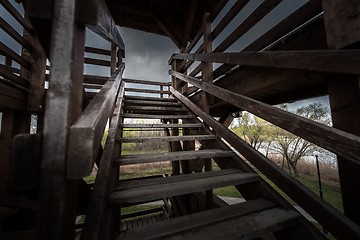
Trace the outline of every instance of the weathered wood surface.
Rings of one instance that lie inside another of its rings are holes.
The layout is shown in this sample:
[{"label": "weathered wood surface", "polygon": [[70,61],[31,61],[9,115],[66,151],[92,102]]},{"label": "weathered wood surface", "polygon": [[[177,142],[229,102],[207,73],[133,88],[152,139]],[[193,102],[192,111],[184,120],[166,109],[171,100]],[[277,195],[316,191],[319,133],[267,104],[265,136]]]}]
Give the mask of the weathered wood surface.
[{"label": "weathered wood surface", "polygon": [[28,70],[31,70],[31,66],[30,62],[22,57],[17,53],[7,46],[4,43],[0,42],[0,52],[6,56],[13,60]]},{"label": "weathered wood surface", "polygon": [[0,238],[4,240],[33,240],[37,239],[37,232],[35,231],[12,231],[8,232],[0,232]]},{"label": "weathered wood surface", "polygon": [[325,25],[327,34],[327,40],[330,48],[338,49],[343,48],[360,41],[360,6],[357,1],[352,0],[330,1],[323,1],[322,2],[324,10]]},{"label": "weathered wood surface", "polygon": [[[117,188],[110,196],[109,200],[111,204],[127,204],[150,201],[164,198],[165,197],[176,196],[193,192],[202,191],[227,186],[247,183],[260,180],[258,175],[250,173],[242,173],[240,170],[234,171],[221,170],[212,172],[191,174],[187,174],[158,179],[154,182],[149,180],[141,182],[137,187],[132,180],[131,187],[127,186],[126,188],[120,184],[120,188]],[[161,180],[160,184],[157,182]]]},{"label": "weathered wood surface", "polygon": [[296,202],[306,211],[327,229],[332,229],[332,234],[340,239],[356,239],[360,237],[360,227],[353,222],[302,184],[298,181],[287,174],[275,164],[253,148],[235,134],[201,110],[188,99],[184,96],[172,88],[171,87],[171,92],[190,109],[200,117],[202,118],[205,123],[215,131],[218,136],[223,138],[252,164],[263,173],[283,191]]},{"label": "weathered wood surface", "polygon": [[164,153],[155,155],[151,155],[141,156],[131,155],[127,157],[124,156],[119,159],[115,159],[115,164],[120,165],[126,165],[133,164],[146,163],[166,161],[191,160],[202,158],[223,157],[230,157],[234,155],[234,152],[214,149],[212,150],[185,151]]},{"label": "weathered wood surface", "polygon": [[97,84],[104,85],[108,79],[108,77],[99,76],[93,75],[84,75],[84,83],[93,84]]},{"label": "weathered wood surface", "polygon": [[72,160],[67,163],[67,176],[70,178],[77,178],[86,176],[90,174],[92,170],[94,162],[97,156],[105,127],[108,119],[114,106],[115,102],[122,80],[122,75],[124,68],[123,64],[111,77],[82,113],[71,127],[70,132],[68,156]]},{"label": "weathered wood surface", "polygon": [[177,100],[172,98],[162,98],[154,97],[138,96],[133,96],[129,95],[125,97],[125,100],[138,100],[149,101],[153,101],[170,102],[177,102]]},{"label": "weathered wood surface", "polygon": [[10,85],[12,85],[17,84],[21,86],[17,88],[23,87],[22,90],[28,90],[30,83],[28,80],[14,73],[13,69],[11,67],[1,64],[0,65],[0,75],[4,77],[6,79],[12,81],[6,82]]},{"label": "weathered wood surface", "polygon": [[111,62],[108,60],[104,60],[92,58],[85,58],[85,59],[84,63],[87,64],[89,64],[101,66],[109,67],[111,66]]},{"label": "weathered wood surface", "polygon": [[187,109],[185,109],[181,107],[171,107],[153,106],[139,106],[127,104],[124,105],[124,110],[130,111],[134,110],[135,111],[152,112],[150,111],[163,112],[171,113],[176,112],[174,113],[183,112],[187,112]]},{"label": "weathered wood surface", "polygon": [[170,62],[174,59],[183,60],[191,60],[213,62],[218,63],[235,64],[249,66],[267,67],[304,70],[319,72],[352,74],[359,75],[360,71],[357,64],[360,60],[360,51],[356,50],[315,50],[311,51],[280,51],[258,52],[223,53],[186,54],[182,53],[175,54],[171,57]]},{"label": "weathered wood surface", "polygon": [[180,141],[184,141],[203,140],[211,140],[216,139],[216,136],[214,135],[191,135],[187,136],[170,136],[150,137],[135,137],[123,138],[119,138],[118,140],[123,143],[134,142],[138,142],[157,141]]},{"label": "weathered wood surface", "polygon": [[[251,201],[243,203],[219,208],[191,215],[184,216],[172,219],[162,223],[131,230],[119,234],[117,238],[118,240],[123,239],[135,239],[133,240],[148,238],[154,238],[167,239],[174,235],[180,237],[179,235],[188,232],[194,232],[192,230],[204,228],[223,222],[259,211],[262,211],[274,207],[273,203],[260,199]],[[208,235],[206,239],[210,239]],[[219,231],[224,233],[224,230]]]},{"label": "weathered wood surface", "polygon": [[192,124],[125,124],[119,125],[123,128],[199,128],[205,126],[201,123],[194,123]]},{"label": "weathered wood surface", "polygon": [[170,70],[170,74],[175,76],[182,80],[194,85],[211,94],[231,104],[249,112],[266,120],[311,142],[328,150],[348,158],[348,159],[356,164],[360,164],[360,156],[358,152],[360,148],[360,137],[313,121],[296,115],[291,113],[271,106],[230,91],[196,79]]},{"label": "weathered wood surface", "polygon": [[125,91],[128,92],[136,92],[145,93],[160,94],[169,94],[169,91],[163,90],[164,91],[158,90],[147,89],[133,88],[125,88]]},{"label": "weathered wood surface", "polygon": [[38,210],[39,205],[38,204],[37,202],[20,197],[15,196],[5,193],[0,193],[0,206],[12,208],[21,209],[34,210]]},{"label": "weathered wood surface", "polygon": [[109,56],[111,55],[111,51],[106,49],[92,47],[86,46],[85,48],[85,52],[90,53],[98,54],[103,55]]},{"label": "weathered wood surface", "polygon": [[82,110],[83,78],[83,66],[85,34],[85,27],[75,21],[75,2],[70,0],[55,0],[54,5],[52,27],[57,30],[52,32],[50,47],[51,57],[50,55],[51,69],[50,80],[51,84],[47,92],[43,137],[41,170],[40,203],[41,207],[39,210],[39,234],[38,239],[52,239],[56,240],[73,239],[75,230],[75,217],[77,186],[76,181],[71,181],[66,178],[67,173],[66,169],[69,132],[70,127]]},{"label": "weathered wood surface", "polygon": [[123,90],[118,95],[114,112],[111,121],[108,135],[107,139],[101,159],[100,163],[101,162],[94,185],[93,191],[90,199],[89,204],[88,210],[81,236],[81,239],[89,240],[93,240],[101,238],[110,233],[109,232],[105,232],[107,228],[104,225],[106,218],[110,217],[108,213],[111,210],[107,208],[107,201],[104,201],[104,197],[108,195],[111,190],[111,175],[114,170],[113,165],[113,160],[116,155],[117,149],[116,138],[118,127],[121,122],[121,110],[123,102]]},{"label": "weathered wood surface", "polygon": [[150,85],[156,85],[165,86],[169,86],[172,84],[169,82],[165,82],[153,81],[138,79],[134,79],[124,78],[123,80],[127,83],[139,84]]},{"label": "weathered wood surface", "polygon": [[132,104],[130,105],[143,106],[147,105],[154,106],[181,106],[181,104],[177,102],[159,101],[153,101],[137,100],[125,99],[124,103],[126,104],[124,105]]},{"label": "weathered wood surface", "polygon": [[4,30],[7,33],[16,41],[23,47],[29,51],[31,51],[33,48],[31,42],[24,38],[7,22],[6,22],[4,18],[0,17],[0,28]]},{"label": "weathered wood surface", "polygon": [[34,30],[29,21],[25,20],[25,19],[17,10],[8,0],[0,0],[1,5],[18,21],[27,32],[32,33],[33,33]]},{"label": "weathered wood surface", "polygon": [[138,118],[155,119],[179,119],[192,118],[196,118],[196,116],[192,115],[185,115],[181,114],[175,115],[169,115],[145,114],[140,114],[124,113],[123,116],[125,118]]}]

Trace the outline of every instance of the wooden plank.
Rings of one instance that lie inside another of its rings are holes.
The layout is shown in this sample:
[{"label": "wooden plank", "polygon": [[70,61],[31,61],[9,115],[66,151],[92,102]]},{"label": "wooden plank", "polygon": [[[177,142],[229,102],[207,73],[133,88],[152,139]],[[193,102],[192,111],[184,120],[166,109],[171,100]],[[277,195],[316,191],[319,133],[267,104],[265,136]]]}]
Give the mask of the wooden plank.
[{"label": "wooden plank", "polygon": [[134,110],[149,111],[153,111],[164,112],[162,111],[169,112],[187,112],[187,109],[185,109],[181,107],[170,107],[152,106],[139,106],[129,105],[125,105],[124,108],[124,110],[128,110],[130,111]]},{"label": "wooden plank", "polygon": [[150,101],[154,101],[171,102],[177,102],[177,100],[173,98],[165,98],[149,97],[139,96],[135,96],[127,95],[129,96],[125,96],[125,100],[139,100]]},{"label": "wooden plank", "polygon": [[34,201],[24,198],[15,196],[5,193],[0,193],[0,204],[1,206],[19,209],[36,210],[38,210],[38,203]]},{"label": "wooden plank", "polygon": [[[217,136],[223,138],[243,156],[290,197],[321,224],[327,229],[331,231],[334,236],[341,239],[355,239],[360,237],[360,227],[353,222],[302,184],[298,181],[287,174],[275,164],[253,148],[235,134],[201,110],[183,95],[171,88],[171,92],[190,109],[203,119],[204,122],[216,132]],[[323,131],[322,134],[327,135]],[[293,123],[295,121],[288,121]]]},{"label": "wooden plank", "polygon": [[3,83],[3,81],[1,81],[0,84],[0,92],[2,96],[7,96],[7,97],[26,102],[27,98],[27,92],[21,89],[22,90],[12,87],[9,83],[9,85]]},{"label": "wooden plank", "polygon": [[115,159],[115,164],[120,165],[126,165],[133,164],[146,163],[166,161],[191,160],[202,158],[223,157],[230,157],[234,155],[234,153],[230,151],[228,151],[213,149],[215,150],[200,150],[173,152],[165,153],[154,155],[150,155],[137,157],[136,155],[132,155],[131,157],[122,157],[119,159]]},{"label": "wooden plank", "polygon": [[127,83],[141,84],[150,85],[156,85],[165,86],[169,86],[172,84],[169,82],[163,82],[153,81],[138,79],[134,79],[124,78],[123,80]]},{"label": "wooden plank", "polygon": [[102,37],[113,43],[117,45],[120,49],[125,50],[125,46],[123,40],[117,27],[106,5],[105,1],[101,0],[102,1],[94,0],[82,0],[77,3],[79,7],[77,7],[77,19],[81,21],[84,24],[90,29]]},{"label": "wooden plank", "polygon": [[105,84],[109,77],[100,76],[92,75],[84,75],[84,83],[92,84],[96,84],[103,85]]},{"label": "wooden plank", "polygon": [[[246,215],[274,207],[274,204],[265,200],[259,199],[239,204],[213,209],[210,211],[206,211],[195,214],[174,218],[162,223],[131,230],[119,234],[116,239],[118,240],[123,239],[131,239],[138,240],[148,237],[163,239],[169,238],[173,235],[189,232],[194,232],[191,230],[202,228],[226,221]],[[175,228],[172,226],[178,226]]]},{"label": "wooden plank", "polygon": [[85,46],[85,52],[87,53],[91,53],[96,54],[109,56],[111,55],[111,51],[106,49],[97,48],[93,47]]},{"label": "wooden plank", "polygon": [[[352,0],[344,0],[332,2],[323,0],[322,2],[324,10],[325,25],[326,29],[327,41],[330,48],[338,49],[343,48],[360,41],[360,34],[358,30],[360,27],[360,5]],[[353,30],[356,29],[356,31]]]},{"label": "wooden plank", "polygon": [[53,2],[53,15],[52,28],[57,30],[51,31],[50,53],[51,71],[49,82],[51,82],[47,95],[44,122],[44,126],[42,148],[41,182],[39,198],[41,207],[39,211],[39,234],[38,239],[51,239],[55,240],[74,239],[75,225],[75,216],[77,188],[76,181],[71,181],[66,178],[66,165],[69,160],[74,161],[67,158],[69,130],[72,123],[80,113],[82,109],[82,98],[83,90],[82,85],[85,32],[85,28],[80,24],[75,21],[75,2],[67,0],[58,0]]},{"label": "wooden plank", "polygon": [[117,156],[117,152],[116,148],[120,147],[116,144],[116,136],[118,132],[118,127],[121,122],[121,110],[123,98],[123,90],[118,95],[114,112],[111,119],[109,131],[106,143],[104,149],[101,161],[90,200],[87,214],[81,236],[81,240],[85,240],[106,239],[106,236],[110,236],[110,232],[105,231],[110,229],[105,218],[110,218],[107,201],[104,201],[104,196],[107,196],[110,190],[112,182],[111,183],[112,173],[114,171],[113,164],[113,159]]},{"label": "wooden plank", "polygon": [[82,113],[71,127],[70,131],[69,144],[68,157],[75,160],[73,161],[68,161],[67,169],[69,178],[77,178],[86,176],[90,174],[92,170],[94,161],[96,160],[105,127],[114,105],[122,80],[122,75],[124,68],[123,64],[111,77]]},{"label": "wooden plank", "polygon": [[21,57],[21,56],[7,46],[1,42],[0,43],[0,53],[5,54],[3,55],[7,56],[18,63],[22,66],[29,70],[31,70],[31,66],[30,62]]},{"label": "wooden plank", "polygon": [[[110,204],[128,204],[151,201],[164,198],[165,197],[176,196],[190,193],[198,191],[202,191],[231,185],[243,184],[260,180],[258,175],[250,173],[243,173],[239,171],[231,174],[219,175],[218,171],[213,172],[201,173],[179,175],[161,179],[164,181],[160,184],[141,186],[117,190],[111,194],[109,198]],[[175,180],[181,178],[181,181],[175,181]],[[200,176],[202,175],[206,175],[206,177]]]},{"label": "wooden plank", "polygon": [[190,35],[192,28],[196,11],[198,3],[198,0],[193,0],[195,1],[191,1],[187,12],[186,23],[183,31],[181,44],[181,48],[186,48],[190,37]]},{"label": "wooden plank", "polygon": [[28,88],[30,84],[29,81],[14,73],[11,68],[5,65],[1,64],[0,65],[0,75],[9,80],[13,81],[13,82],[22,86],[26,88]]},{"label": "wooden plank", "polygon": [[34,48],[31,54],[31,66],[30,81],[28,101],[27,106],[27,110],[31,112],[39,112],[43,111],[44,105],[45,84],[46,74],[46,54],[40,43],[36,38],[33,42]]},{"label": "wooden plank", "polygon": [[85,59],[84,63],[87,64],[89,64],[101,66],[109,67],[111,66],[111,62],[107,60],[96,59],[92,58],[85,58]]},{"label": "wooden plank", "polygon": [[34,32],[34,30],[30,23],[30,22],[27,21],[16,9],[8,0],[0,0],[1,5],[19,22],[24,28],[27,32],[32,33]]},{"label": "wooden plank", "polygon": [[149,209],[146,210],[133,212],[121,215],[121,218],[124,219],[137,217],[151,214],[162,212],[164,211],[163,207],[158,207]]},{"label": "wooden plank", "polygon": [[133,100],[125,99],[124,104],[125,102],[125,106],[129,104],[139,106],[139,105],[142,106],[148,105],[153,106],[180,106],[181,104],[177,102],[173,102],[163,101],[164,102],[156,101],[151,101],[137,100]]},{"label": "wooden plank", "polygon": [[125,118],[137,118],[154,119],[179,119],[192,118],[196,118],[196,116],[192,115],[181,115],[183,114],[175,115],[167,115],[149,114],[140,114],[124,113],[122,116]]},{"label": "wooden plank", "polygon": [[192,124],[125,124],[119,125],[123,128],[200,128],[205,126],[201,123],[194,123]]},{"label": "wooden plank", "polygon": [[154,90],[148,89],[131,88],[125,88],[125,92],[136,92],[145,93],[160,94],[169,94],[169,91]]},{"label": "wooden plank", "polygon": [[4,30],[7,33],[16,41],[22,46],[28,50],[29,51],[30,51],[34,48],[33,47],[30,42],[25,39],[9,24],[0,16],[0,28]]},{"label": "wooden plank", "polygon": [[120,138],[118,139],[121,143],[136,142],[158,141],[184,141],[203,140],[211,140],[216,139],[216,136],[212,135],[191,135],[187,136],[170,136],[150,137],[142,137],[136,138],[138,137],[124,138]]},{"label": "wooden plank", "polygon": [[[192,54],[174,54],[172,58],[177,59],[184,60],[188,59],[192,60],[241,65],[250,66],[267,67],[304,70],[329,73],[342,73],[359,75],[360,71],[356,63],[360,61],[360,50],[314,50],[312,51],[285,51],[253,52],[229,53],[214,53]],[[338,66],[335,69],[334,66]]]},{"label": "wooden plank", "polygon": [[[328,150],[346,157],[355,164],[360,164],[360,156],[358,152],[360,148],[360,137],[313,121],[286,111],[271,106],[230,91],[196,79],[179,73],[172,72],[170,73],[185,81],[192,84],[213,95],[231,104],[249,112],[263,119],[299,136]],[[173,94],[174,89],[170,90]]]}]

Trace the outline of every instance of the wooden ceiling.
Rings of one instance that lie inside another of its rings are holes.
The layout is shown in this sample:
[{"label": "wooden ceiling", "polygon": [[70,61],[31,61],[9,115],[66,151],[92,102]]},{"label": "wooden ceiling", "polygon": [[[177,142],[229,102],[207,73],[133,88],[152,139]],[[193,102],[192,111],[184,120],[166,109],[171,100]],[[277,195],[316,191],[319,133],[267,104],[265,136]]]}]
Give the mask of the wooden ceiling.
[{"label": "wooden ceiling", "polygon": [[202,26],[202,17],[205,12],[209,12],[213,20],[229,0],[106,0],[110,12],[116,24],[120,26],[139,30],[156,34],[167,36],[174,42],[176,46],[180,48],[186,46],[188,42],[195,38]]}]

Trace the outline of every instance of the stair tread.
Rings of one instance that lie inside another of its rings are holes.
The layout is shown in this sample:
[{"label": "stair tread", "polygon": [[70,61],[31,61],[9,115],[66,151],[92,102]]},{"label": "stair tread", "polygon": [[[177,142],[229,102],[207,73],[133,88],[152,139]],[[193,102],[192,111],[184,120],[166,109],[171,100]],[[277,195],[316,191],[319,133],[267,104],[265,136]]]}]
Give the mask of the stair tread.
[{"label": "stair tread", "polygon": [[167,111],[178,112],[176,111],[182,112],[186,112],[187,110],[187,109],[177,106],[173,107],[155,106],[143,106],[125,105],[124,108],[124,110],[133,110],[150,111]]},{"label": "stair tread", "polygon": [[123,124],[119,127],[126,128],[195,128],[204,127],[204,124],[200,123],[195,123],[191,124]]},{"label": "stair tread", "polygon": [[124,113],[123,112],[122,117],[127,118],[139,118],[156,119],[181,119],[196,118],[196,116],[188,114],[174,114],[170,115],[158,114],[142,114],[128,113]]},{"label": "stair tread", "polygon": [[176,196],[194,192],[198,192],[231,185],[237,185],[257,181],[261,179],[256,173],[245,173],[237,169],[227,169],[218,171],[189,174],[180,175],[168,177],[143,180],[130,180],[120,181],[118,186],[110,196],[109,200],[111,204],[132,204],[156,200],[172,196]]},{"label": "stair tread", "polygon": [[203,140],[212,140],[216,139],[216,136],[214,135],[188,135],[184,136],[167,136],[147,137],[135,137],[123,138],[119,138],[118,141],[122,143],[134,142],[138,142],[157,141],[169,141],[167,142],[176,141],[184,141]]},{"label": "stair tread", "polygon": [[294,210],[285,210],[280,208],[276,208],[274,204],[264,199],[257,199],[242,203],[210,210],[180,217],[168,220],[160,223],[156,223],[122,232],[115,238],[123,240],[130,239],[134,240],[141,239],[251,239],[263,236],[264,234],[275,231],[298,224],[301,220],[300,214]]},{"label": "stair tread", "polygon": [[123,156],[119,159],[115,160],[116,163],[122,165],[145,163],[157,162],[166,161],[191,160],[201,158],[224,157],[230,157],[235,155],[235,153],[231,151],[228,151],[216,149],[208,149],[204,150],[198,150],[186,151],[172,152],[157,154],[151,154],[136,156],[138,155],[131,155]]},{"label": "stair tread", "polygon": [[173,102],[177,102],[177,100],[173,98],[165,98],[153,97],[137,96],[126,95],[125,97],[125,101],[128,100],[141,100],[152,101],[156,101]]},{"label": "stair tread", "polygon": [[129,99],[125,99],[124,101],[125,105],[134,105],[136,104],[138,106],[148,105],[155,106],[181,106],[181,103],[172,101],[164,101],[158,100],[160,101],[147,100],[143,100]]}]

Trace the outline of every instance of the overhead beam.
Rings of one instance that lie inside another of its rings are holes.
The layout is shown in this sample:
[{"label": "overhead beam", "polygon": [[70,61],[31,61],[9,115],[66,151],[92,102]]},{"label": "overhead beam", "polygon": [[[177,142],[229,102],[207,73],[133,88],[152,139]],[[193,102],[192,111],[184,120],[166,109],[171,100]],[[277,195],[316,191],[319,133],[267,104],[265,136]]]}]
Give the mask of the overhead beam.
[{"label": "overhead beam", "polygon": [[181,43],[179,41],[174,35],[171,31],[168,26],[166,26],[164,22],[160,20],[157,16],[153,15],[153,17],[159,26],[163,31],[174,43],[180,50],[181,46]]},{"label": "overhead beam", "polygon": [[198,0],[192,0],[189,7],[187,19],[184,31],[182,38],[181,48],[186,48],[189,39],[193,24],[195,15],[198,2]]}]

